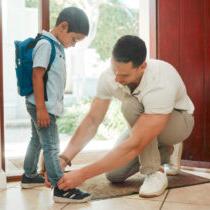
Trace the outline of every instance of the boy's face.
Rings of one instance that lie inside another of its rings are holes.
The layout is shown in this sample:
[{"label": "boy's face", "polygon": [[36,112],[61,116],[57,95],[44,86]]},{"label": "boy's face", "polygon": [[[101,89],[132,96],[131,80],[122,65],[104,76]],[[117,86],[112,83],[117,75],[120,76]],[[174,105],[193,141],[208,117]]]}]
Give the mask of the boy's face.
[{"label": "boy's face", "polygon": [[63,22],[58,26],[59,30],[59,40],[63,45],[66,48],[70,47],[74,47],[76,44],[78,42],[82,40],[86,37],[84,34],[72,32],[68,32],[68,24],[67,22]]},{"label": "boy's face", "polygon": [[83,34],[72,32],[65,32],[67,33],[63,33],[60,40],[61,42],[64,46],[66,48],[70,47],[74,47],[76,44],[78,42],[84,39],[85,37],[85,35]]}]

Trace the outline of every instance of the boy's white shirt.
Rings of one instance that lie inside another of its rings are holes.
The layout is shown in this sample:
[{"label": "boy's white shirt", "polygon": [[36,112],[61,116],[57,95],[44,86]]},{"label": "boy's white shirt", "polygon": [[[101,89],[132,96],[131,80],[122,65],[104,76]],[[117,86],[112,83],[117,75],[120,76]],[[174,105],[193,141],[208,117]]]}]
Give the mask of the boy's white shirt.
[{"label": "boy's white shirt", "polygon": [[[56,55],[54,60],[49,71],[48,72],[47,89],[47,93],[48,101],[45,101],[46,107],[49,113],[52,114],[56,116],[60,116],[63,114],[64,108],[63,100],[66,81],[66,70],[65,57],[64,48],[62,44],[49,32],[43,30],[42,34],[54,40],[55,42]],[[48,40],[42,39],[37,44],[33,50],[33,68],[38,67],[42,67],[46,69],[48,65],[50,60],[51,49],[51,45]],[[27,96],[27,101],[35,105],[34,93],[29,96]]]}]

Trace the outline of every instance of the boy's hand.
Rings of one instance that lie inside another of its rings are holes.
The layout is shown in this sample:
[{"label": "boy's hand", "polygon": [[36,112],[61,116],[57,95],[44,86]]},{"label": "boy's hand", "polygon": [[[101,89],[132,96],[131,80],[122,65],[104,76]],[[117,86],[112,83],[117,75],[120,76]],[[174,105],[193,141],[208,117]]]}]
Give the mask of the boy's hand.
[{"label": "boy's hand", "polygon": [[53,187],[52,186],[48,179],[47,172],[44,173],[45,181],[45,186],[49,188]]},{"label": "boy's hand", "polygon": [[37,109],[37,123],[39,127],[49,127],[50,123],[50,117],[46,109]]}]

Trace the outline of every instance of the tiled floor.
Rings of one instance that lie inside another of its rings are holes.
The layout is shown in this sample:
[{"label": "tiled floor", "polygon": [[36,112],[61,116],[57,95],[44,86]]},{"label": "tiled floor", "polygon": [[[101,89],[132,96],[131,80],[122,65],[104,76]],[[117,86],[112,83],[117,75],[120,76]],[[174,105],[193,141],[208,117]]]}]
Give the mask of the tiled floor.
[{"label": "tiled floor", "polygon": [[[162,196],[154,198],[145,199],[141,198],[137,195],[125,196],[120,198],[116,198],[103,200],[92,201],[88,203],[82,204],[55,204],[52,199],[52,190],[43,187],[39,188],[26,190],[22,190],[20,187],[19,182],[12,183],[8,183],[7,189],[0,191],[0,210],[45,210],[49,209],[54,210],[62,209],[67,210],[161,210],[210,210],[210,183],[193,186],[189,187],[181,188],[174,189],[166,191]],[[190,172],[204,177],[210,178],[210,173],[206,172],[198,172],[194,171]]]}]

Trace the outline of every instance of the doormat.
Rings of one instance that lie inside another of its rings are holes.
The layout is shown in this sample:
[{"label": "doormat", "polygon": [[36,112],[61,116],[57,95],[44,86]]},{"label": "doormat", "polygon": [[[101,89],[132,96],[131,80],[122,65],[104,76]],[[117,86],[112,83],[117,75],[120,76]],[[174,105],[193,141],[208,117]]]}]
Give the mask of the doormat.
[{"label": "doormat", "polygon": [[[86,181],[80,188],[92,194],[92,198],[93,200],[102,199],[112,198],[122,196],[134,194],[136,194],[139,192],[139,188],[140,186],[143,182],[144,178],[139,174],[135,174],[124,182],[120,183],[116,183],[114,184],[107,180],[105,176],[106,175],[100,175]],[[183,187],[207,183],[210,182],[210,179],[205,178],[187,173],[181,171],[178,175],[174,176],[168,176],[169,184],[168,189]]]}]

